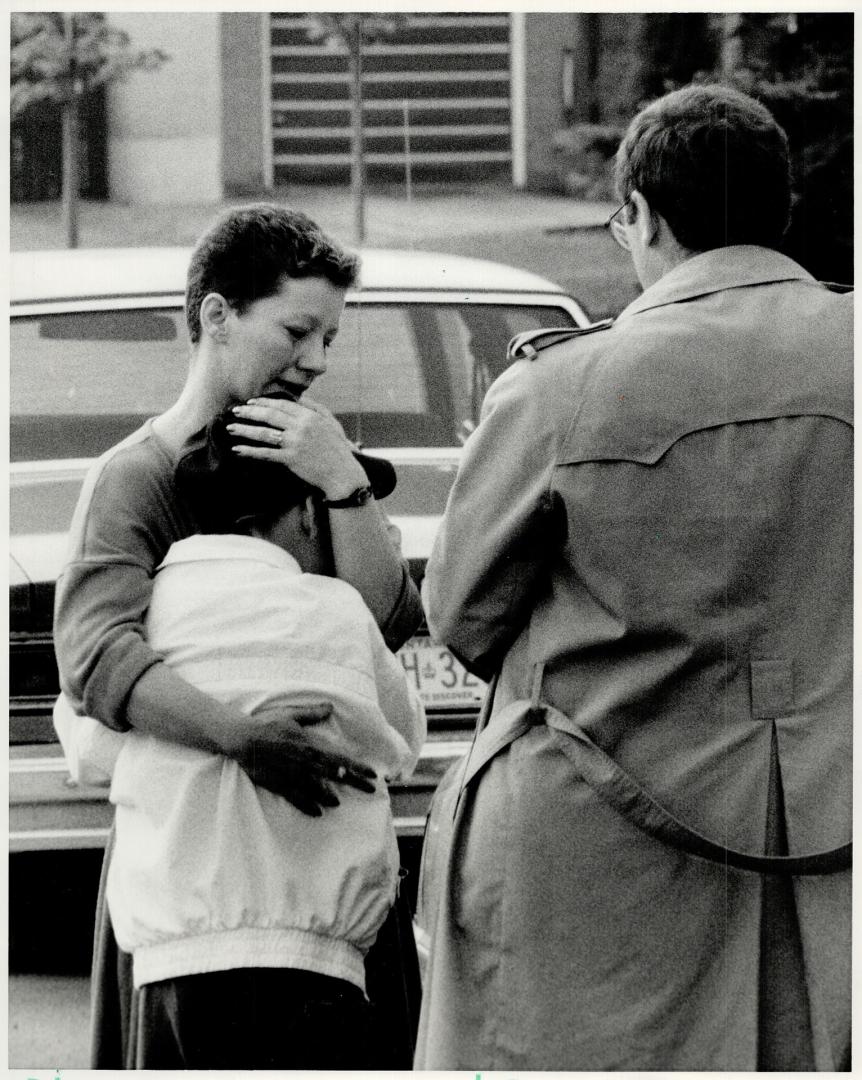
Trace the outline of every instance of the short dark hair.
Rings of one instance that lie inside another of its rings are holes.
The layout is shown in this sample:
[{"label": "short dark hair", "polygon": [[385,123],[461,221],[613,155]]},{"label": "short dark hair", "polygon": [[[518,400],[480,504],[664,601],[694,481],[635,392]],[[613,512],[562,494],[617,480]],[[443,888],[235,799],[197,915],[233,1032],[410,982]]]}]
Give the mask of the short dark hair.
[{"label": "short dark hair", "polygon": [[191,342],[196,343],[200,340],[200,308],[205,295],[218,292],[241,315],[253,301],[273,295],[278,291],[283,276],[298,278],[320,275],[339,288],[349,288],[358,277],[359,259],[328,237],[315,222],[301,212],[269,203],[256,203],[230,209],[214,222],[198,242],[192,254],[187,274],[185,312]]},{"label": "short dark hair", "polygon": [[[256,445],[254,441],[233,433],[228,428],[237,421],[233,409],[229,407],[186,440],[180,450],[174,474],[179,489],[192,510],[200,532],[246,532],[252,523],[261,528],[268,527],[291,508],[307,501],[308,497],[322,498],[322,491],[279,462],[254,459],[235,454],[234,447],[242,445]],[[395,488],[397,479],[394,467],[387,459],[354,450],[354,456],[362,466],[376,499],[385,498]],[[282,390],[260,396],[275,400],[297,400]],[[253,427],[269,427],[265,423],[246,418],[244,424]]]},{"label": "short dark hair", "polygon": [[727,85],[690,85],[656,99],[633,118],[616,154],[615,175],[620,198],[627,199],[636,189],[667,222],[677,241],[689,250],[700,251],[736,244],[752,244],[777,248],[789,222],[791,194],[787,136],[764,105]]}]

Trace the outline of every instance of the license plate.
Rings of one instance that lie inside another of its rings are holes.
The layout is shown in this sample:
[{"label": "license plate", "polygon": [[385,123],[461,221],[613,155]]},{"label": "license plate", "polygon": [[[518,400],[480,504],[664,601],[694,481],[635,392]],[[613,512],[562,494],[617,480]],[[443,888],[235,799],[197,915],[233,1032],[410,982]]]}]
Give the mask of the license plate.
[{"label": "license plate", "polygon": [[449,650],[442,646],[433,644],[428,637],[415,637],[408,640],[398,652],[406,674],[416,688],[426,707],[445,708],[475,707],[481,703],[487,685],[468,672]]}]

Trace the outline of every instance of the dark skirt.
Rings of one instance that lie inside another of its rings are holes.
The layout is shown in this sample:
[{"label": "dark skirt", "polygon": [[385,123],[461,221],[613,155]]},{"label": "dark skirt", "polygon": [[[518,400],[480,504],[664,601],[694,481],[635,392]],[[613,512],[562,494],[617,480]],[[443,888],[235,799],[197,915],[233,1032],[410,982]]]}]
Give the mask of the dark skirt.
[{"label": "dark skirt", "polygon": [[[412,926],[412,916],[405,892],[402,888],[366,959],[366,988],[375,1016],[375,1037],[370,1062],[357,1063],[357,1068],[377,1070],[408,1070],[412,1067],[421,998],[420,974]],[[133,988],[131,955],[118,948],[114,935],[105,897],[106,876],[114,841],[113,829],[104,856],[97,903],[91,989],[91,1020],[90,1069],[135,1069],[140,1056],[137,1045],[137,998]]]}]

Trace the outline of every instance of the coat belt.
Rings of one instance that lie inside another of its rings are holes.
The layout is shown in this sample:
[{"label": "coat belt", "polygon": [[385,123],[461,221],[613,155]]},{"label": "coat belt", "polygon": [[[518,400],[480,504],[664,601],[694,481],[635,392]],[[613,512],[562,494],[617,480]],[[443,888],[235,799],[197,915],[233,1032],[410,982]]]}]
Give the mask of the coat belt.
[{"label": "coat belt", "polygon": [[542,724],[569,737],[560,745],[563,751],[595,794],[640,829],[660,841],[694,856],[741,870],[758,873],[799,876],[832,874],[849,869],[852,864],[852,841],[828,850],[798,855],[765,855],[740,851],[711,840],[685,823],[660,804],[642,785],[590,739],[584,730],[569,717],[554,707],[541,702],[523,699],[512,702],[494,715],[494,721],[478,732],[467,762],[462,783],[462,792],[494,757],[538,724]]}]

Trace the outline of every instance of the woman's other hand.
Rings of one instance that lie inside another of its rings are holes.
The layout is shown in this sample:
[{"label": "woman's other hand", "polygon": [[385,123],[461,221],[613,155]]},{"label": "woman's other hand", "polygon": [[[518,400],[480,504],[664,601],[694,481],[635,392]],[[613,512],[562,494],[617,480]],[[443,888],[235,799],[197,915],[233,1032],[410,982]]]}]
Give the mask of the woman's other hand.
[{"label": "woman's other hand", "polygon": [[248,718],[238,733],[238,743],[229,756],[236,760],[255,784],[285,798],[300,811],[311,816],[320,816],[325,808],[339,805],[339,800],[333,789],[333,784],[345,784],[363,792],[374,793],[376,776],[373,770],[336,754],[331,754],[308,745],[302,729],[328,719],[332,709],[330,704],[261,710]]},{"label": "woman's other hand", "polygon": [[240,713],[204,693],[181,678],[165,663],[155,663],[141,675],[132,689],[126,712],[126,721],[138,731],[166,740],[228,757],[236,761],[256,784],[284,797],[304,813],[319,817],[325,807],[339,804],[331,784],[346,784],[365,792],[373,792],[375,775],[371,769],[333,754],[310,748],[304,729],[328,719],[332,711],[331,703],[265,709],[251,716]]}]

